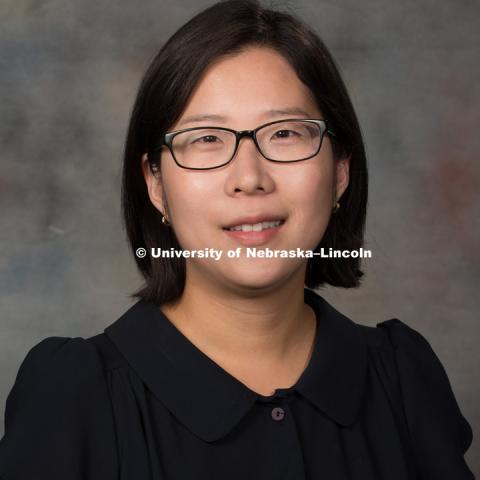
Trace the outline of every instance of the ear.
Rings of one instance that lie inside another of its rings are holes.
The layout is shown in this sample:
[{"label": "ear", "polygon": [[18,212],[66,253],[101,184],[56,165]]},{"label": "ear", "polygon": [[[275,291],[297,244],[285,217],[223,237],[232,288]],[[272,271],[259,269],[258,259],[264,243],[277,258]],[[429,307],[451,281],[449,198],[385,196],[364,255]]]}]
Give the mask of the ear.
[{"label": "ear", "polygon": [[150,200],[155,207],[159,210],[162,215],[166,213],[166,205],[163,186],[160,174],[160,172],[156,174],[153,173],[148,160],[148,154],[144,153],[142,156],[141,161],[143,175],[146,183]]},{"label": "ear", "polygon": [[336,162],[336,168],[334,196],[334,204],[338,201],[345,191],[348,186],[349,182],[349,174],[350,160],[351,156],[339,158]]}]

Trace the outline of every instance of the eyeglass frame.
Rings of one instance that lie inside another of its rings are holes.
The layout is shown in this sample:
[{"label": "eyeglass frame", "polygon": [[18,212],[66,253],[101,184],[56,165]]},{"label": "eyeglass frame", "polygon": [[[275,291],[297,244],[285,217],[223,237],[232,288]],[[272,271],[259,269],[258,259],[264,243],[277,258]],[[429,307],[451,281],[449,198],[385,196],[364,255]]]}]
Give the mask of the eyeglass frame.
[{"label": "eyeglass frame", "polygon": [[[318,154],[323,143],[324,134],[327,134],[335,138],[338,136],[328,127],[328,120],[324,119],[317,119],[289,118],[269,122],[261,125],[252,130],[244,130],[238,131],[227,127],[211,126],[190,127],[188,128],[165,133],[161,141],[150,153],[155,153],[161,150],[163,146],[167,146],[176,164],[181,168],[189,170],[210,170],[222,167],[232,162],[236,155],[241,138],[248,137],[253,140],[257,150],[266,160],[278,163],[291,163],[306,160],[312,158]],[[318,148],[315,153],[305,158],[294,160],[275,160],[268,157],[263,153],[258,143],[257,136],[257,132],[262,129],[273,124],[293,121],[306,122],[315,124],[320,128],[321,136]],[[235,147],[232,156],[228,161],[218,166],[202,168],[184,166],[179,163],[175,156],[172,143],[175,136],[181,133],[202,129],[213,129],[227,131],[234,134],[236,139]],[[150,161],[151,165],[154,162]]]}]

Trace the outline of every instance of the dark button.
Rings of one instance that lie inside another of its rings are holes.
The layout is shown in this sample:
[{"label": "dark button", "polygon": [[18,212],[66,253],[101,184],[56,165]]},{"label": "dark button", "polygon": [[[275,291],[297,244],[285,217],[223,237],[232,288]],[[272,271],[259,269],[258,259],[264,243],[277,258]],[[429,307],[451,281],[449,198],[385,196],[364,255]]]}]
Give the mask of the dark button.
[{"label": "dark button", "polygon": [[283,420],[285,413],[284,409],[280,407],[276,407],[272,409],[271,414],[271,415],[274,420],[279,421]]}]

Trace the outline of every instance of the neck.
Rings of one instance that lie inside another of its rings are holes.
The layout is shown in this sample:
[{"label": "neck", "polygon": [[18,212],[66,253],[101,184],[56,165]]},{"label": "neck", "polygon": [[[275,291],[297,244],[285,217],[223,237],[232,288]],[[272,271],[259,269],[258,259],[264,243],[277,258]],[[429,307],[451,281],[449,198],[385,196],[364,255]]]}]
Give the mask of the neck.
[{"label": "neck", "polygon": [[[316,326],[316,317],[312,309],[304,303],[304,271],[299,271],[295,278],[281,285],[261,293],[257,291],[241,292],[214,286],[206,281],[204,276],[197,281],[195,275],[187,275],[187,279],[182,297],[175,303],[162,305],[162,310],[172,323],[195,345],[218,364],[245,383],[248,376],[252,385],[257,384],[259,389],[269,392],[275,387],[267,386],[268,381],[279,388],[291,386],[306,366],[310,357]],[[266,386],[261,388],[262,379]]]}]

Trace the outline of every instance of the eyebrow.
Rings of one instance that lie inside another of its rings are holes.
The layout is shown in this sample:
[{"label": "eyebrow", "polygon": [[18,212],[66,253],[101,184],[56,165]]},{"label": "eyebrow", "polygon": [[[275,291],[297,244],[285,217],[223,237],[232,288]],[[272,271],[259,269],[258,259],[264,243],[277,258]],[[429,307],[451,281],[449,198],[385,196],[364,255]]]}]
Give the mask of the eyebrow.
[{"label": "eyebrow", "polygon": [[[192,115],[185,118],[177,125],[177,128],[187,123],[195,123],[202,122],[206,120],[214,121],[219,122],[226,122],[228,119],[228,117],[216,114],[198,114],[196,115]],[[290,107],[286,108],[278,109],[273,109],[262,112],[264,116],[268,116],[297,115],[302,115],[305,117],[310,117],[311,115],[304,110],[298,107]]]}]

